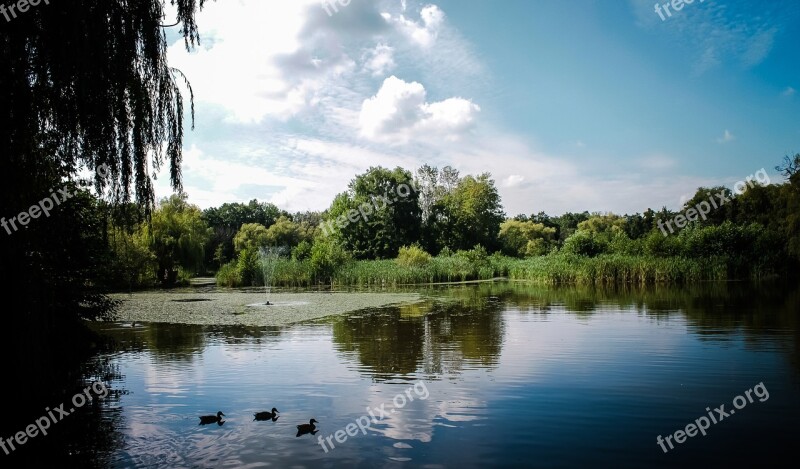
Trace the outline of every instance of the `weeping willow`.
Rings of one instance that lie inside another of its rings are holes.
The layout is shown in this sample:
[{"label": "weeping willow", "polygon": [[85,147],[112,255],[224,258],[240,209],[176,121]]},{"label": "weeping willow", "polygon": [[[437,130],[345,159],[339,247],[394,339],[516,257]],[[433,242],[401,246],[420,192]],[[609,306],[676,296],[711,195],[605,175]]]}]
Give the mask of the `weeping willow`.
[{"label": "weeping willow", "polygon": [[[200,43],[194,14],[203,7],[204,0],[170,0],[178,18],[165,17],[165,0],[51,0],[27,11],[8,21],[0,17],[0,143],[5,178],[16,186],[37,176],[71,177],[82,168],[95,170],[93,185],[100,193],[109,194],[116,202],[127,202],[133,198],[149,210],[154,204],[153,176],[167,163],[173,189],[181,191],[181,168],[185,97],[181,87],[186,85],[192,122],[194,118],[193,96],[185,76],[167,63],[167,28],[180,28],[187,50]],[[105,164],[111,171],[104,177],[96,170]]]},{"label": "weeping willow", "polygon": [[[181,166],[185,116],[194,121],[193,97],[186,77],[167,62],[167,31],[178,31],[188,50],[200,43],[195,15],[203,6],[204,0],[51,0],[18,12],[8,21],[0,14],[0,214],[8,219],[28,210],[58,187],[68,187],[77,194],[46,216],[30,221],[13,233],[0,232],[0,290],[4,299],[15,304],[4,311],[4,327],[13,334],[0,343],[0,352],[13,371],[8,372],[25,382],[39,383],[32,388],[48,389],[48,376],[57,376],[71,351],[90,347],[93,342],[81,320],[102,317],[113,311],[114,302],[104,295],[102,283],[108,263],[106,205],[125,206],[128,201],[138,202],[148,214],[155,204],[153,177],[167,164],[173,190],[181,191]],[[89,182],[106,202],[101,202],[80,185],[85,169],[95,172]]]}]

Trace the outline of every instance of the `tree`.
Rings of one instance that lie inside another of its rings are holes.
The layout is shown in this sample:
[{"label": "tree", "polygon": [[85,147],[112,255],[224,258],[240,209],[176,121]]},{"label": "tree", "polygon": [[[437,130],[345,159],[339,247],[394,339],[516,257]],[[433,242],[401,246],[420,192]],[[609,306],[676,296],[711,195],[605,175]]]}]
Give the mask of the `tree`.
[{"label": "tree", "polygon": [[304,239],[304,230],[302,230],[300,224],[296,223],[287,217],[281,216],[267,231],[266,238],[268,245],[275,246],[286,246],[290,248],[296,246],[300,241]]},{"label": "tree", "polygon": [[797,182],[792,179],[798,174],[800,174],[800,153],[796,153],[793,157],[788,156],[784,156],[783,164],[775,167],[776,170],[778,171],[791,182]]},{"label": "tree", "polygon": [[268,236],[268,230],[263,225],[256,223],[245,223],[241,228],[234,238],[233,242],[234,244],[236,255],[247,249],[251,249],[257,252],[258,248],[269,245]]},{"label": "tree", "polygon": [[794,157],[785,156],[783,165],[775,168],[787,178],[788,183],[781,186],[781,192],[783,205],[786,209],[784,235],[788,242],[787,248],[789,252],[796,260],[800,260],[800,154],[795,154]]},{"label": "tree", "polygon": [[[155,204],[152,176],[161,167],[168,164],[172,188],[180,189],[184,115],[189,114],[181,90],[186,78],[167,63],[167,40],[162,26],[167,2],[160,0],[52,1],[23,13],[0,27],[0,162],[0,196],[6,217],[21,213],[60,187],[77,185],[81,169],[92,170],[95,189],[116,204],[135,198],[149,213]],[[110,313],[115,303],[101,293],[103,265],[108,262],[107,221],[102,207],[89,192],[82,191],[48,216],[33,221],[27,229],[9,235],[0,245],[0,284],[7,295],[26,299],[5,324],[13,333],[3,342],[8,374],[31,385],[19,409],[40,407],[32,400],[47,397],[66,371],[85,357],[79,356],[95,342],[79,318],[93,319]],[[205,0],[171,0],[187,49],[199,41],[194,16]],[[20,416],[19,422],[6,418],[16,426],[31,417]]]},{"label": "tree", "polygon": [[323,232],[330,231],[341,243],[343,247],[359,259],[382,259],[395,258],[400,248],[418,241],[420,235],[421,219],[421,211],[418,203],[419,193],[415,190],[411,173],[399,167],[392,170],[380,167],[373,167],[350,182],[348,191],[337,196],[328,212],[329,220],[323,223]]},{"label": "tree", "polygon": [[553,244],[556,232],[555,228],[551,228],[547,227],[543,224],[530,221],[520,221],[512,219],[504,221],[500,228],[499,237],[502,247],[503,253],[510,256],[519,257],[527,257],[545,255]]},{"label": "tree", "polygon": [[[577,231],[579,223],[588,220],[591,216],[587,210],[582,213],[574,213],[568,212],[558,217],[552,218],[552,222],[559,226],[558,233],[558,238],[560,242],[564,242],[568,238]],[[537,218],[535,221],[545,223],[542,221]]]},{"label": "tree", "polygon": [[475,177],[468,175],[461,179],[452,191],[444,196],[434,209],[432,228],[438,240],[437,252],[446,247],[452,250],[468,250],[477,245],[481,245],[490,251],[499,249],[498,235],[501,224],[505,218],[501,204],[501,200],[494,182],[488,172]]},{"label": "tree", "polygon": [[[692,198],[686,202],[682,208],[683,212],[702,204],[710,209],[706,215],[693,222],[700,226],[708,226],[721,224],[727,220],[732,220],[734,216],[736,201],[731,190],[723,186],[716,186],[711,188],[699,187]],[[730,201],[725,202],[721,202],[718,195]]]},{"label": "tree", "polygon": [[158,268],[159,281],[166,286],[172,285],[178,280],[178,267],[194,272],[199,270],[204,257],[204,248],[211,235],[209,228],[203,219],[199,207],[187,203],[187,194],[183,193],[162,200],[158,208],[154,213],[150,224],[145,226],[145,231],[151,250],[155,255]]},{"label": "tree", "polygon": [[444,167],[441,171],[436,167],[425,164],[416,171],[415,184],[419,193],[419,200],[422,222],[420,239],[421,243],[428,252],[438,253],[440,250],[437,225],[443,221],[444,215],[442,211],[444,197],[452,193],[458,184],[459,180],[459,171],[449,166]]},{"label": "tree", "polygon": [[[184,103],[181,87],[187,81],[180,71],[170,67],[167,61],[167,40],[164,33],[165,1],[145,0],[132,5],[124,0],[75,0],[70,2],[54,2],[45,8],[35,8],[0,28],[0,62],[4,64],[0,72],[0,108],[6,110],[0,118],[0,145],[13,171],[7,176],[29,180],[32,168],[54,165],[65,175],[73,175],[84,165],[95,171],[94,181],[98,190],[109,188],[115,200],[128,201],[132,188],[138,201],[149,207],[155,203],[151,176],[165,161],[169,164],[171,184],[178,191],[181,187],[180,163],[182,159]],[[194,18],[197,9],[203,6],[204,0],[173,0],[187,49],[200,42]],[[111,170],[105,175],[96,170],[104,164]],[[39,155],[42,150],[49,156],[43,162]]]},{"label": "tree", "polygon": [[221,266],[227,259],[231,259],[238,253],[235,249],[233,240],[244,224],[252,223],[261,225],[267,228],[273,225],[280,216],[288,216],[287,212],[280,210],[275,204],[260,202],[255,198],[246,204],[240,203],[226,203],[218,207],[209,208],[203,211],[203,217],[214,232],[208,249],[206,261],[209,265]]}]

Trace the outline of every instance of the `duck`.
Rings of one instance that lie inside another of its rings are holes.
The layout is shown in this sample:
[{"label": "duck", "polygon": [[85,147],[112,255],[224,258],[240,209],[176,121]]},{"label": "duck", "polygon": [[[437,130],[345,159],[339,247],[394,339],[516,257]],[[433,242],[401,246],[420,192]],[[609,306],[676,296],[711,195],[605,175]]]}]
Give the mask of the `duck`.
[{"label": "duck", "polygon": [[254,414],[254,420],[260,421],[273,420],[273,421],[277,420],[279,411],[273,407],[271,411],[259,412]]},{"label": "duck", "polygon": [[214,423],[218,423],[222,422],[222,417],[226,415],[223,412],[219,411],[216,415],[207,415],[199,417],[200,421],[200,425],[204,425]]},{"label": "duck", "polygon": [[298,437],[308,433],[314,434],[318,433],[314,424],[319,422],[312,418],[308,424],[303,424],[297,425],[298,432],[296,436]]}]

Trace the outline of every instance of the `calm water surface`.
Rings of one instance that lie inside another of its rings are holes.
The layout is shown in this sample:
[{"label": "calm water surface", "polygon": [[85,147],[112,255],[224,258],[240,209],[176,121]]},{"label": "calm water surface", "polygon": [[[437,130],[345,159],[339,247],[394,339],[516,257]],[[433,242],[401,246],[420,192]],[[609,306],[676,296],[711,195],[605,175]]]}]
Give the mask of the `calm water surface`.
[{"label": "calm water surface", "polygon": [[[71,442],[54,439],[41,444],[72,444],[76,452],[111,467],[630,467],[741,467],[749,464],[766,465],[792,455],[800,430],[799,342],[800,290],[774,285],[713,284],[687,289],[615,290],[549,289],[506,283],[426,289],[427,302],[364,312],[281,328],[240,328],[153,324],[103,324],[96,328],[117,341],[117,351],[100,358],[113,371],[110,386],[119,391],[94,408],[86,408],[84,431]],[[733,399],[761,382],[769,397],[762,402],[755,394],[753,402],[665,454],[655,440],[673,433],[722,404],[730,411]],[[344,429],[371,410],[377,418],[382,404],[387,415],[371,424],[366,435],[347,436]],[[319,421],[317,434],[296,436],[296,425],[313,417]],[[225,424],[198,426],[198,415],[225,412]],[[253,421],[253,413],[276,407],[281,411],[277,421]],[[332,435],[333,448],[318,441]]]}]

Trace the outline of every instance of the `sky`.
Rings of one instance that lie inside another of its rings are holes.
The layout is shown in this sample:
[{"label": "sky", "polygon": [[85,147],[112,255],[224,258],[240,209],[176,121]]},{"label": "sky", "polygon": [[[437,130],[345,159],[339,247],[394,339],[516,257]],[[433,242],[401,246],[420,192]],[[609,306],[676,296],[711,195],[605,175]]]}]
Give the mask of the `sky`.
[{"label": "sky", "polygon": [[[701,186],[732,185],[765,167],[773,183],[783,181],[773,168],[786,156],[800,152],[800,1],[697,0],[666,10],[662,0],[657,13],[655,0],[441,0],[431,3],[403,0],[218,0],[207,2],[197,19],[202,44],[188,53],[175,27],[168,31],[169,62],[187,76],[195,93],[196,127],[184,135],[183,183],[190,200],[202,208],[256,199],[273,203],[289,212],[327,209],[335,195],[346,190],[351,179],[373,166],[414,170],[426,163],[440,168],[449,165],[466,174],[492,173],[507,215],[576,211],[633,213],[665,207],[675,210]],[[168,171],[163,168],[156,183],[158,198],[170,194]]]}]

